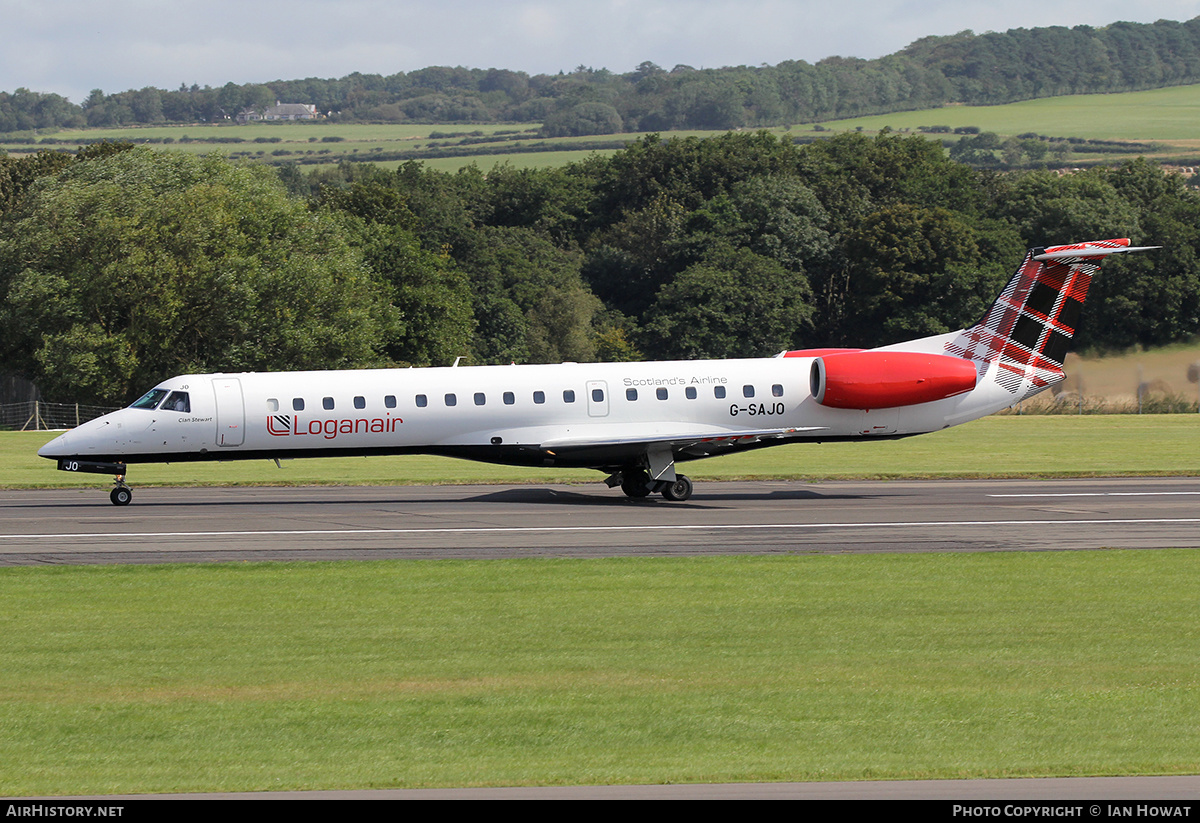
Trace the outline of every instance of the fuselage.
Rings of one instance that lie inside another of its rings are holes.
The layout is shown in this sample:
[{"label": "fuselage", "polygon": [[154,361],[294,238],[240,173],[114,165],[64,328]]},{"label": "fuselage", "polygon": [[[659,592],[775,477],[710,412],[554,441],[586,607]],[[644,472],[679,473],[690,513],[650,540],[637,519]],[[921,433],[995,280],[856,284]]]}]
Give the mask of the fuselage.
[{"label": "fuselage", "polygon": [[900,408],[845,409],[822,407],[809,391],[813,357],[781,357],[736,360],[467,367],[186,375],[166,380],[138,404],[93,420],[57,438],[38,452],[45,458],[130,463],[424,452],[513,464],[584,466],[602,469],[617,466],[645,451],[647,442],[711,441],[677,451],[680,460],[801,439],[823,440],[906,436],[935,430],[1002,408],[1008,398],[980,396],[986,384],[962,396]]}]

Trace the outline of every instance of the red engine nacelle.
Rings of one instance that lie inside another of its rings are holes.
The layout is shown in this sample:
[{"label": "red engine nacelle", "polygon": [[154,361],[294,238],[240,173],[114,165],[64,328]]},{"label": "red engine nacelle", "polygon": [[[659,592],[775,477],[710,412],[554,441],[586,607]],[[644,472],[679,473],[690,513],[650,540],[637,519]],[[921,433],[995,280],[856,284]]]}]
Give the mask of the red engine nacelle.
[{"label": "red engine nacelle", "polygon": [[861,351],[831,354],[814,359],[810,375],[811,391],[818,403],[828,407],[848,409],[870,409],[889,408],[936,401],[967,392],[975,388],[977,379],[976,367],[973,361],[946,355],[883,351]]}]

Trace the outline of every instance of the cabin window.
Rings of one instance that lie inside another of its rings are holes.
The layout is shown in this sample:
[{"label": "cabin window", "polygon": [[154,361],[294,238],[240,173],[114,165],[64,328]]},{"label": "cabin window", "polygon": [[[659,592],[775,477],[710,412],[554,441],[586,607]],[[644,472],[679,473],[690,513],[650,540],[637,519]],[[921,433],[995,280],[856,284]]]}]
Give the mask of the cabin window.
[{"label": "cabin window", "polygon": [[592,390],[592,400],[595,402],[604,402],[604,393],[602,389],[597,388]]},{"label": "cabin window", "polygon": [[668,399],[668,391],[665,387],[661,387],[656,390],[656,395],[658,400],[664,400]]},{"label": "cabin window", "polygon": [[772,395],[775,397],[782,397],[784,393],[783,390],[783,386],[780,384],[773,384],[772,387]]},{"label": "cabin window", "polygon": [[397,402],[396,397],[392,395],[388,395],[384,397],[385,408],[396,408]]},{"label": "cabin window", "polygon": [[751,385],[743,385],[743,396],[747,398],[753,398],[755,395],[755,388]]},{"label": "cabin window", "polygon": [[267,408],[268,412],[279,412],[279,403],[278,399],[272,398],[267,399]]},{"label": "cabin window", "polygon": [[575,392],[569,389],[563,391],[563,399],[564,403],[574,403],[576,398],[575,397]]},{"label": "cabin window", "polygon": [[355,396],[353,399],[353,404],[355,409],[365,409],[366,404],[365,397],[361,396]]},{"label": "cabin window", "polygon": [[533,396],[533,400],[535,404],[545,404],[545,395],[543,391],[534,391]]},{"label": "cabin window", "polygon": [[335,408],[334,399],[331,397],[324,397],[322,401],[323,408],[326,410],[332,410]]},{"label": "cabin window", "polygon": [[444,397],[445,404],[447,407],[451,407],[456,406],[456,395],[453,393],[447,393]]},{"label": "cabin window", "polygon": [[167,398],[162,405],[161,410],[188,413],[190,413],[190,401],[188,392],[173,391]]},{"label": "cabin window", "polygon": [[697,399],[697,390],[694,386],[690,386],[685,388],[685,395],[687,399],[692,400]]},{"label": "cabin window", "polygon": [[515,396],[513,392],[504,392],[502,396],[503,402],[506,405],[515,405]]},{"label": "cabin window", "polygon": [[637,389],[633,388],[628,388],[626,391],[626,397],[628,401],[636,401],[638,398],[638,393]]},{"label": "cabin window", "polygon": [[484,393],[480,392],[476,392],[473,397],[475,405],[479,406],[483,406],[486,402],[486,398]]},{"label": "cabin window", "polygon": [[415,396],[415,405],[419,408],[423,408],[427,407],[428,401],[427,396],[423,394],[419,394]]},{"label": "cabin window", "polygon": [[303,411],[305,408],[305,401],[301,398],[294,398],[292,402],[292,407],[294,411]]},{"label": "cabin window", "polygon": [[158,404],[168,393],[166,389],[153,389],[132,404],[130,408],[135,408],[151,410],[155,408]]},{"label": "cabin window", "polygon": [[717,399],[724,399],[726,396],[726,391],[724,386],[718,386],[720,385],[714,387],[714,397]]}]

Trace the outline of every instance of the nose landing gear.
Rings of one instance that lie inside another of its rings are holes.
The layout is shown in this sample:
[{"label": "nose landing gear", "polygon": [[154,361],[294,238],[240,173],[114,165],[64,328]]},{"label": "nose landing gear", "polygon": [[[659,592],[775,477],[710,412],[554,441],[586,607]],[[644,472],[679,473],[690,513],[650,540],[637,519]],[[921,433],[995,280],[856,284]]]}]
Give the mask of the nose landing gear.
[{"label": "nose landing gear", "polygon": [[110,500],[113,505],[122,506],[128,505],[132,499],[132,489],[124,482],[127,469],[126,464],[111,462],[98,462],[73,458],[58,459],[58,469],[62,471],[104,474],[110,474],[114,476],[114,487],[110,493]]},{"label": "nose landing gear", "polygon": [[124,475],[119,475],[114,480],[115,486],[110,493],[110,500],[113,505],[120,506],[128,505],[132,499],[132,490],[124,481]]}]

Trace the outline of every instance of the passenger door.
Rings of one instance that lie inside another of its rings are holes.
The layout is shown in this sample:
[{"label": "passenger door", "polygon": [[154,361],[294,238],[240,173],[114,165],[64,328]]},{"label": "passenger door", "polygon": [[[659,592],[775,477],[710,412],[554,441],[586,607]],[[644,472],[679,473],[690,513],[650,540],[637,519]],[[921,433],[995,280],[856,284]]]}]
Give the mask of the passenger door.
[{"label": "passenger door", "polygon": [[235,447],[243,444],[245,423],[244,401],[239,379],[231,377],[213,377],[213,386],[216,403],[216,444],[220,447]]}]

